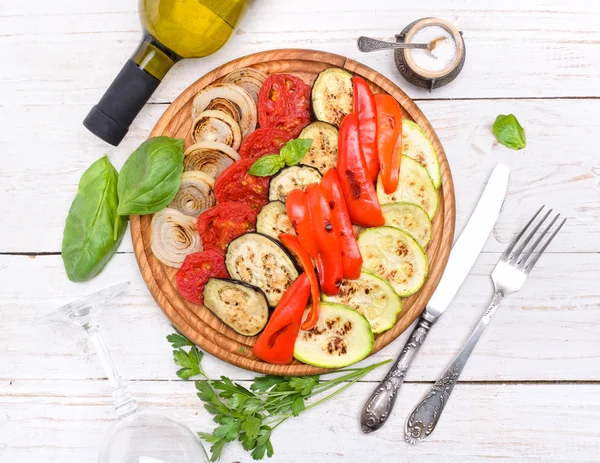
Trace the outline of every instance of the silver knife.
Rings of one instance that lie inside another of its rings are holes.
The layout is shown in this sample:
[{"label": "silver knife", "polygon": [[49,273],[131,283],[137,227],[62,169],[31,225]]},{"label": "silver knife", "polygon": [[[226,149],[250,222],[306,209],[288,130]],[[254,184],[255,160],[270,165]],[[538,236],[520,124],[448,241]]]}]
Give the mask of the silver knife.
[{"label": "silver knife", "polygon": [[445,271],[436,289],[398,358],[386,376],[373,393],[366,403],[361,414],[361,427],[364,433],[370,433],[380,428],[387,420],[395,403],[398,391],[404,380],[407,371],[416,353],[424,341],[431,327],[450,304],[469,272],[486,241],[499,215],[507,193],[509,181],[509,167],[501,164],[495,167],[489,179],[482,195],[473,213],[460,236],[452,248]]}]

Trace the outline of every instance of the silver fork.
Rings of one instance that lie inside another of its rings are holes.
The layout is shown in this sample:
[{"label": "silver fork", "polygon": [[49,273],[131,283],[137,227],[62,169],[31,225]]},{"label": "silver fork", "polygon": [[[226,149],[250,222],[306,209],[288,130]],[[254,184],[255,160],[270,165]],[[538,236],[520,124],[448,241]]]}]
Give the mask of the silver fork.
[{"label": "silver fork", "polygon": [[537,252],[535,250],[561,215],[557,214],[525,253],[525,249],[538,230],[552,212],[551,208],[531,230],[524,240],[513,253],[513,250],[538,216],[544,207],[543,205],[534,215],[508,247],[492,271],[491,276],[494,286],[494,295],[488,308],[466,343],[442,376],[433,386],[408,417],[405,427],[405,439],[408,443],[416,444],[425,439],[432,433],[468,359],[484,330],[489,323],[503,297],[520,290],[524,282],[542,254],[564,224],[566,219],[562,221]]}]

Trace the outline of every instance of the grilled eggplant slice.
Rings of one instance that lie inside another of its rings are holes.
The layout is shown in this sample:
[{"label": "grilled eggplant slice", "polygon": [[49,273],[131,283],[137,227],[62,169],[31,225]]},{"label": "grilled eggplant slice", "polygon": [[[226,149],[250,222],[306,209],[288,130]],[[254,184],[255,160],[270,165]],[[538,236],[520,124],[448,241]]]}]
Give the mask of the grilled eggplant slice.
[{"label": "grilled eggplant slice", "polygon": [[359,278],[355,280],[350,280],[344,279],[340,287],[340,293],[335,296],[324,296],[324,300],[328,302],[343,304],[356,310],[360,313],[367,319],[371,326],[373,333],[377,334],[386,331],[393,327],[402,308],[401,298],[396,294],[392,286],[384,279],[372,273],[363,270]]},{"label": "grilled eggplant slice", "polygon": [[[296,341],[294,351],[294,357],[298,360],[311,365],[327,368],[340,368],[357,362],[363,359],[372,351],[374,340],[373,334],[368,321],[358,312],[347,306],[329,303],[321,303],[317,325],[309,331],[301,330]],[[306,317],[310,309],[306,310],[305,317]]]},{"label": "grilled eggplant slice", "polygon": [[277,241],[270,237],[259,233],[246,233],[233,240],[229,245],[226,252],[225,263],[231,277],[259,288],[264,292],[270,306],[275,307],[285,292],[292,283],[299,276],[298,271],[291,256]]},{"label": "grilled eggplant slice", "polygon": [[403,155],[402,158],[400,172],[400,181],[397,190],[389,194],[385,193],[380,175],[377,184],[377,196],[380,204],[384,204],[392,202],[407,202],[414,203],[423,208],[432,220],[438,207],[438,194],[431,179],[426,168],[412,158]]},{"label": "grilled eggplant slice", "polygon": [[328,68],[321,72],[317,77],[313,85],[311,97],[313,112],[318,120],[329,123],[339,128],[342,120],[346,115],[351,113],[353,109],[353,97],[352,74],[340,68]]},{"label": "grilled eggplant slice", "polygon": [[235,280],[210,278],[204,288],[203,293],[205,306],[224,323],[238,333],[245,336],[253,336],[259,333],[267,324],[269,313],[269,306],[265,294],[257,287]]},{"label": "grilled eggplant slice", "polygon": [[428,270],[428,263],[427,258],[423,250],[415,240],[408,234],[394,227],[384,226],[366,229],[358,238],[358,244],[363,260],[363,267],[388,281],[399,296],[406,297],[416,293],[422,286],[426,278]]},{"label": "grilled eggplant slice", "polygon": [[300,164],[282,169],[271,181],[269,188],[269,201],[281,201],[285,203],[288,195],[292,190],[297,189],[305,190],[310,185],[321,181],[322,176],[318,169],[310,166]]},{"label": "grilled eggplant slice", "polygon": [[397,228],[411,235],[419,244],[424,250],[430,240],[432,232],[432,224],[430,219],[426,212],[419,206],[415,204],[406,202],[386,203],[381,206],[382,213],[385,219],[385,225]]},{"label": "grilled eggplant slice", "polygon": [[338,148],[338,129],[332,125],[325,122],[318,121],[310,124],[303,129],[298,138],[314,140],[310,148],[303,158],[302,163],[317,168],[323,176],[330,168],[335,168],[337,164]]},{"label": "grilled eggplant slice", "polygon": [[296,234],[286,211],[286,204],[280,201],[271,201],[263,207],[257,217],[256,226],[257,232],[264,234],[275,239],[278,239],[279,235],[283,233],[294,235]]}]

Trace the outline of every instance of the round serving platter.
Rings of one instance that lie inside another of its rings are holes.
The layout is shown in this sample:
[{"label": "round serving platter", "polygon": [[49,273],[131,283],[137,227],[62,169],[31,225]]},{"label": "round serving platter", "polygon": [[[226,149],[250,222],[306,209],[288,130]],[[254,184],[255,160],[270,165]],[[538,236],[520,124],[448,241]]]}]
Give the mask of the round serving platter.
[{"label": "round serving platter", "polygon": [[[412,119],[422,128],[433,144],[438,154],[441,174],[441,185],[438,192],[439,206],[433,221],[432,238],[426,250],[429,261],[429,272],[426,282],[418,293],[403,300],[403,310],[394,328],[376,336],[373,353],[383,348],[403,333],[422,312],[438,284],[446,265],[452,244],[455,224],[455,203],[453,182],[447,158],[438,137],[429,122],[413,101],[397,86],[384,76],[361,64],[345,57],[320,51],[295,49],[283,49],[258,53],[240,58],[223,65],[202,77],[185,90],[167,109],[151,132],[150,137],[164,135],[172,137],[184,138],[186,147],[192,144],[190,134],[192,101],[196,93],[206,86],[217,82],[233,70],[245,67],[253,67],[266,74],[279,73],[289,73],[298,76],[311,85],[319,72],[329,67],[340,67],[364,78],[376,93],[386,92],[394,97],[401,105],[404,117]],[[280,375],[304,375],[317,374],[326,370],[294,361],[288,365],[275,365],[262,361],[254,356],[250,350],[257,338],[239,335],[224,324],[206,308],[186,300],[179,294],[175,280],[177,269],[165,266],[155,258],[151,250],[150,237],[151,216],[131,216],[131,230],[134,249],[142,275],[152,295],[169,320],[185,335],[205,351],[233,365],[265,374]]]}]

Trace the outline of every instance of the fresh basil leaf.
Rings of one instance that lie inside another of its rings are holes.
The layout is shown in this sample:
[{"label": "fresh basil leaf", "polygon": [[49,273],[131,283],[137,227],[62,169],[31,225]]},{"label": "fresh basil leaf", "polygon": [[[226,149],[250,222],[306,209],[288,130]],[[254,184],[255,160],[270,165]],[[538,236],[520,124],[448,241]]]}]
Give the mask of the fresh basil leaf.
[{"label": "fresh basil leaf", "polygon": [[183,155],[184,140],[162,136],[152,138],[144,142],[137,150],[133,152],[123,166],[119,177],[118,188],[119,204],[118,211],[119,215],[138,215],[151,214],[159,211],[166,207],[175,197],[179,189],[183,167]]},{"label": "fresh basil leaf", "polygon": [[87,281],[100,273],[117,250],[123,237],[127,224],[128,218],[117,216],[118,202],[117,190],[118,180],[118,173],[105,155],[95,162],[85,171],[80,180],[78,190],[71,206],[66,220],[62,245],[62,258],[68,278],[72,281]]},{"label": "fresh basil leaf", "polygon": [[260,158],[254,162],[248,171],[249,174],[256,176],[262,177],[274,175],[276,173],[285,166],[285,162],[281,156],[277,155],[268,155]]},{"label": "fresh basil leaf", "polygon": [[526,147],[526,136],[523,128],[513,114],[506,115],[498,115],[493,125],[493,131],[496,138],[500,143],[514,150],[518,150]]},{"label": "fresh basil leaf", "polygon": [[287,165],[290,166],[298,164],[303,158],[313,143],[313,139],[299,139],[301,138],[288,141],[285,146],[281,149],[279,154],[284,160]]}]

